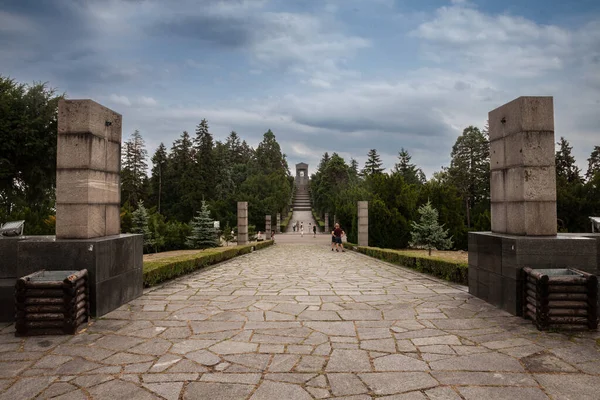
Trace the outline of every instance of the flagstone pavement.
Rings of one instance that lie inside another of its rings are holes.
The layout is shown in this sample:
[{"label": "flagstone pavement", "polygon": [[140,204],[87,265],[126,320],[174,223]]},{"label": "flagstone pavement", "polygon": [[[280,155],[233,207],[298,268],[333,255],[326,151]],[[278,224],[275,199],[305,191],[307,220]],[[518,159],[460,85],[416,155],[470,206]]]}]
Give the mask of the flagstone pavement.
[{"label": "flagstone pavement", "polygon": [[146,291],[143,296],[91,324],[86,331],[75,336],[15,338],[13,326],[0,325],[0,399],[54,398],[61,399],[147,399],[266,400],[342,399],[351,400],[384,399],[392,400],[449,399],[600,399],[600,355],[596,332],[573,335],[538,332],[528,321],[511,316],[468,294],[463,288],[351,252],[332,253],[326,244],[280,245],[253,253]]}]

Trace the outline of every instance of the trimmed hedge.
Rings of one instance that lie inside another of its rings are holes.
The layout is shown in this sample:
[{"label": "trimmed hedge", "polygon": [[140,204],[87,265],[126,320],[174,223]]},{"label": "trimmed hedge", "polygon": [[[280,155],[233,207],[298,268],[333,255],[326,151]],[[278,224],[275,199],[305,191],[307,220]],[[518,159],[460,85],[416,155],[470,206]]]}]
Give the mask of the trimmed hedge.
[{"label": "trimmed hedge", "polygon": [[464,285],[468,285],[468,264],[459,262],[446,260],[438,258],[402,254],[401,252],[389,249],[384,249],[372,247],[365,247],[349,245],[348,248],[354,249],[363,254],[391,263],[416,270],[416,271],[426,273],[443,279],[449,281]]},{"label": "trimmed hedge", "polygon": [[160,260],[144,262],[143,269],[143,277],[144,287],[148,287],[153,286],[173,278],[193,272],[205,267],[224,261],[228,260],[237,256],[250,253],[252,249],[259,250],[273,244],[273,240],[270,240],[247,245],[231,247],[224,247],[208,249],[197,254],[180,256],[161,259]]},{"label": "trimmed hedge", "polygon": [[280,228],[281,232],[286,232],[287,228],[288,225],[292,217],[293,213],[293,207],[289,212],[287,216],[283,222],[281,223]]},{"label": "trimmed hedge", "polygon": [[320,231],[324,231],[325,224],[323,220],[315,213],[314,209],[311,209],[312,214],[314,219],[317,223],[319,225]]}]

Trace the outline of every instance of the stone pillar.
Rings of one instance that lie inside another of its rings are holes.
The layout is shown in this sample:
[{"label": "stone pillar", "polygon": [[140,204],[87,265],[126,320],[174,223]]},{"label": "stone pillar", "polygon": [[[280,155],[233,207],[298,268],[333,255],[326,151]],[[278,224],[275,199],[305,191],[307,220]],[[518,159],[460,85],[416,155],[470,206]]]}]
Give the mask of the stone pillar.
[{"label": "stone pillar", "polygon": [[358,204],[358,246],[368,246],[368,201],[359,201]]},{"label": "stone pillar", "polygon": [[489,115],[490,152],[491,168],[491,222],[492,232],[529,236],[553,236],[557,234],[557,224],[554,132],[553,97],[520,97],[488,113]]},{"label": "stone pillar", "polygon": [[237,230],[238,228],[237,237],[237,245],[244,245],[248,244],[248,202],[237,202]]},{"label": "stone pillar", "polygon": [[120,170],[122,119],[121,115],[91,100],[59,100],[57,150],[56,203],[56,239],[87,239],[120,234]]},{"label": "stone pillar", "polygon": [[277,233],[281,233],[281,213],[277,213],[276,218],[276,222],[277,226],[276,227],[276,231]]},{"label": "stone pillar", "polygon": [[334,216],[333,221],[334,225],[338,222],[337,217],[337,216],[335,213]]},{"label": "stone pillar", "polygon": [[272,230],[271,223],[271,215],[266,215],[265,218],[265,240],[270,240],[271,238],[271,228]]},{"label": "stone pillar", "polygon": [[326,234],[327,234],[331,232],[329,228],[329,215],[330,214],[326,213],[324,215],[324,230]]}]

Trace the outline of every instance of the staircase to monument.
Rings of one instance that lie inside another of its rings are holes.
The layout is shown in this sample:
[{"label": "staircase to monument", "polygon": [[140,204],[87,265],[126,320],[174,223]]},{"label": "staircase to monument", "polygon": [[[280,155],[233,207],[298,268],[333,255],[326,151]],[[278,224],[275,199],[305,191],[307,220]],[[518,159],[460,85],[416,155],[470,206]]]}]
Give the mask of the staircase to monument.
[{"label": "staircase to monument", "polygon": [[[293,210],[293,214],[287,229],[286,233],[301,235],[300,226],[303,226],[304,233],[307,234],[312,231],[312,226],[316,223],[312,215],[312,209],[309,191],[307,184],[297,184],[292,204]],[[294,231],[293,227],[295,223],[298,228]]]},{"label": "staircase to monument", "polygon": [[298,185],[296,191],[293,201],[293,207],[294,211],[311,211],[312,207],[311,206],[310,196],[307,185]]}]

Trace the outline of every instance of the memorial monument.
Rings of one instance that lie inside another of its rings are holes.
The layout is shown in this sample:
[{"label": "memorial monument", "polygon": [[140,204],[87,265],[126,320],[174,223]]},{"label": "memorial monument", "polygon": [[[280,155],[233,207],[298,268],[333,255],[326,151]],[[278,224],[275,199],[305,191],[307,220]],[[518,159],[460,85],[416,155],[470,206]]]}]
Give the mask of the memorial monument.
[{"label": "memorial monument", "polygon": [[522,315],[522,268],[562,268],[573,267],[598,275],[600,264],[600,234],[557,234],[557,227],[553,97],[519,97],[489,113],[491,188],[491,232],[469,232],[469,292],[474,295],[515,315]]},{"label": "memorial monument", "polygon": [[[87,269],[89,274],[91,314],[97,317],[107,313],[142,294],[143,286],[143,244],[142,235],[120,234],[120,170],[122,119],[121,115],[91,100],[60,100],[58,115],[56,198],[56,236],[25,236],[11,243],[3,242],[3,252],[10,245],[9,260],[0,266],[0,271],[9,269],[13,280],[40,270],[76,270]],[[12,306],[2,303],[3,317],[11,313],[6,310]]]}]

